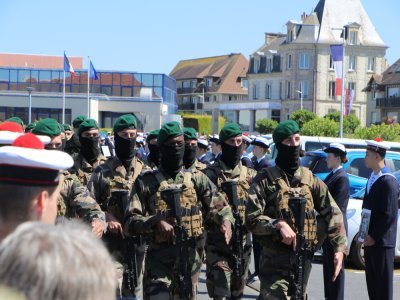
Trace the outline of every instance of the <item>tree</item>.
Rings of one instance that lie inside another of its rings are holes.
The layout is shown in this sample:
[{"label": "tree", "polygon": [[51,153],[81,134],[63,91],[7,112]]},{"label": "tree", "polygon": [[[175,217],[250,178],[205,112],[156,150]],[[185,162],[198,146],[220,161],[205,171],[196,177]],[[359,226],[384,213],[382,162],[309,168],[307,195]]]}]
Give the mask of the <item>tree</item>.
[{"label": "tree", "polygon": [[313,120],[317,119],[317,115],[314,113],[307,110],[297,110],[290,115],[290,119],[296,121],[300,128],[301,129],[304,125],[305,124]]},{"label": "tree", "polygon": [[261,119],[256,122],[256,131],[257,131],[263,134],[267,134],[272,133],[275,128],[277,127],[278,123],[277,121],[268,119]]},{"label": "tree", "polygon": [[320,136],[337,137],[339,132],[339,123],[336,122],[327,118],[318,118],[316,119],[306,123],[302,128],[300,132],[302,135],[311,136]]},{"label": "tree", "polygon": [[[354,133],[355,129],[360,125],[360,121],[359,120],[355,115],[351,114],[348,116],[344,116],[343,121],[343,132],[346,134],[350,134]],[[331,113],[324,116],[324,118],[332,120],[340,124],[340,113],[337,111]]]},{"label": "tree", "polygon": [[382,125],[372,125],[369,127],[359,127],[355,130],[354,135],[355,138],[363,139],[368,140],[372,140],[376,138],[380,138],[384,140],[385,141],[399,141],[400,139],[400,124],[396,124],[388,125],[384,123],[380,124]]}]

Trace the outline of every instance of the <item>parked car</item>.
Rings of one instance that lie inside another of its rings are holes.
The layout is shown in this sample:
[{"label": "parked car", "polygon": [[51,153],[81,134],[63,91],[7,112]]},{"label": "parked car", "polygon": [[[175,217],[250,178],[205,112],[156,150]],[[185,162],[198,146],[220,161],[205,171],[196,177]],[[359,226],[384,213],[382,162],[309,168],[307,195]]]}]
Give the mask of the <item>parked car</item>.
[{"label": "parked car", "polygon": [[[364,196],[365,188],[355,194],[351,196],[347,209],[348,229],[348,244],[350,248],[350,253],[348,259],[353,262],[355,266],[361,269],[365,269],[364,256],[364,250],[363,245],[356,242],[358,237],[361,219],[362,203]],[[397,236],[395,250],[395,260],[398,261],[400,260],[400,200],[399,205],[397,227]],[[398,171],[393,173],[397,180],[400,181],[400,171]]]},{"label": "parked car", "polygon": [[[368,179],[372,171],[371,169],[366,168],[364,161],[366,150],[364,149],[347,149],[347,154],[348,162],[342,165],[349,175],[350,187],[350,194],[353,194],[363,189],[366,185]],[[327,154],[321,150],[306,152],[304,157],[301,158],[301,162],[302,166],[308,167],[314,174],[322,180],[324,180],[331,170],[327,167],[326,160]],[[400,152],[387,151],[385,161],[386,166],[393,172],[400,170]]]}]

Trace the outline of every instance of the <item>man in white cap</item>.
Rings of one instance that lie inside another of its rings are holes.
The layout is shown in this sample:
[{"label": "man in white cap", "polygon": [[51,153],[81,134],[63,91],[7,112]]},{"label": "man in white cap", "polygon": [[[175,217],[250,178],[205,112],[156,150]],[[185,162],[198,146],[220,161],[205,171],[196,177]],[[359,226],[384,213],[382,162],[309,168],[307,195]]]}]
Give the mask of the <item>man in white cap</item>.
[{"label": "man in white cap", "polygon": [[210,136],[209,140],[211,145],[211,151],[213,155],[213,159],[211,160],[211,164],[218,160],[219,160],[220,157],[222,153],[222,150],[220,141],[219,136],[218,134],[213,134],[215,135]]},{"label": "man in white cap", "polygon": [[399,185],[396,179],[385,165],[384,161],[386,152],[390,147],[380,139],[376,139],[373,141],[366,141],[367,145],[367,149],[365,159],[365,166],[373,170],[368,181],[363,203],[363,210],[369,210],[370,214],[368,233],[364,241],[364,254],[366,269],[366,279],[369,297],[374,300],[383,299],[393,299],[393,274],[394,258],[397,230],[397,222],[399,191]]},{"label": "man in white cap", "polygon": [[38,137],[33,134],[28,133],[19,137],[13,142],[11,146],[0,147],[0,240],[6,236],[20,224],[27,221],[40,221],[50,224],[54,224],[57,213],[57,202],[60,192],[60,183],[62,179],[59,174],[61,170],[67,169],[73,165],[73,159],[67,154],[58,150],[53,151],[45,150],[43,144]]},{"label": "man in white cap", "polygon": [[251,157],[249,153],[247,153],[247,150],[251,144],[252,140],[250,137],[244,134],[243,135],[242,137],[243,141],[243,146],[241,159],[242,165],[243,165],[250,168],[254,168],[254,165],[251,159]]}]

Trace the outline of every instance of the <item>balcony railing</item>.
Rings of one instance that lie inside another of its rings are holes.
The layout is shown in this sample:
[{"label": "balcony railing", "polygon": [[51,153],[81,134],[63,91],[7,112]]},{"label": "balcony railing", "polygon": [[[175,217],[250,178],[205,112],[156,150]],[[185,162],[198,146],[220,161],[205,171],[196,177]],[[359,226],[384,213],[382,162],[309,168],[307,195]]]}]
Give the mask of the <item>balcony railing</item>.
[{"label": "balcony railing", "polygon": [[376,108],[395,107],[396,107],[400,108],[400,97],[391,97],[387,98],[377,98],[376,101]]}]

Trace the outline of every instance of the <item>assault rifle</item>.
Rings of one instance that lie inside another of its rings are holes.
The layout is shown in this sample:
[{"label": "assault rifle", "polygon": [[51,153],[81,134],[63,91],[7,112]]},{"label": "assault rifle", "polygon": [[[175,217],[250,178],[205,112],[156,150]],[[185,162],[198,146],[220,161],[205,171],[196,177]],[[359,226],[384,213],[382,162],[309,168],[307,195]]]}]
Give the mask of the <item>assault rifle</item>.
[{"label": "assault rifle", "polygon": [[[137,238],[133,237],[124,237],[121,242],[121,246],[124,258],[124,261],[127,266],[127,268],[123,270],[123,284],[134,296],[135,290],[138,284],[137,262],[136,253],[136,246]],[[114,208],[113,212],[119,215],[123,215],[124,209],[124,205],[128,204],[129,196],[129,190],[119,190],[111,192],[111,197],[109,202],[109,206]]]},{"label": "assault rifle", "polygon": [[305,267],[305,263],[307,256],[307,247],[304,232],[305,213],[306,199],[297,197],[289,198],[289,207],[294,217],[295,221],[294,227],[295,226],[297,231],[296,238],[295,263],[291,275],[291,280],[289,289],[290,295],[292,300],[304,300],[304,283]]},{"label": "assault rifle", "polygon": [[175,267],[178,281],[178,290],[180,299],[191,299],[192,295],[191,267],[189,261],[189,254],[188,250],[190,241],[186,229],[182,225],[182,209],[180,200],[181,188],[169,188],[161,191],[161,197],[167,204],[173,216],[176,220],[175,230],[176,238],[176,244],[178,248],[178,254],[177,258],[178,262]]},{"label": "assault rifle", "polygon": [[234,280],[240,280],[244,273],[243,242],[243,230],[244,230],[238,208],[239,204],[237,189],[238,187],[238,181],[227,180],[221,184],[222,191],[227,195],[229,202],[232,208],[233,215],[235,219],[232,241],[233,263],[233,272]]}]

